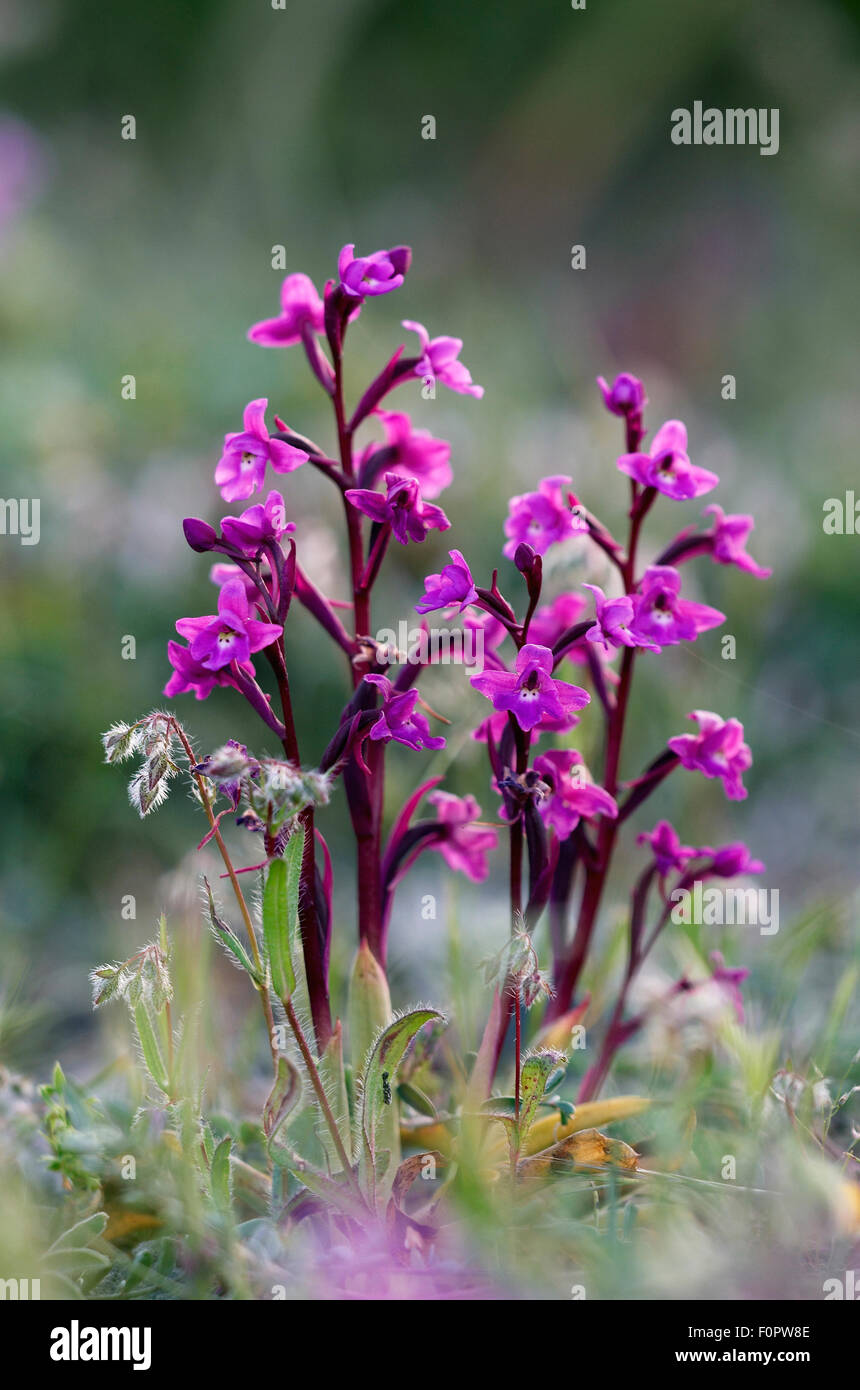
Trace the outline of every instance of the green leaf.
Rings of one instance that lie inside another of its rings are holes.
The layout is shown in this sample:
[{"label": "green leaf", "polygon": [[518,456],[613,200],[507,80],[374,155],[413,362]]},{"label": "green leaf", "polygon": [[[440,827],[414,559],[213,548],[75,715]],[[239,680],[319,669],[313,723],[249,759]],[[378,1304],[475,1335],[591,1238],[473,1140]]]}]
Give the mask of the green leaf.
[{"label": "green leaf", "polygon": [[213,895],[208,879],[204,876],[203,881],[208,897],[208,908],[210,924],[214,935],[236,960],[241,968],[247,972],[257,986],[261,984],[260,976],[241,940],[237,937],[229,926],[217,913]]},{"label": "green leaf", "polygon": [[301,1079],[298,1069],[288,1057],[279,1055],[277,1065],[277,1073],[274,1085],[264,1107],[262,1120],[264,1132],[267,1139],[271,1140],[288,1115],[296,1106],[301,1095]]},{"label": "green leaf", "polygon": [[408,1048],[419,1031],[427,1023],[436,1020],[446,1022],[438,1011],[431,1009],[418,1009],[409,1012],[394,1021],[380,1034],[374,1046],[367,1066],[362,1093],[361,1128],[367,1156],[372,1166],[375,1160],[377,1129],[391,1097],[391,1089],[395,1084],[396,1072]]},{"label": "green leaf", "polygon": [[50,1256],[48,1263],[52,1271],[69,1274],[79,1274],[90,1271],[107,1269],[110,1265],[110,1259],[99,1251],[83,1248],[66,1248],[52,1252]]},{"label": "green leaf", "polygon": [[553,1050],[545,1049],[533,1053],[524,1060],[521,1070],[520,1085],[520,1109],[518,1135],[519,1147],[523,1143],[534,1120],[537,1109],[543,1097],[547,1081],[563,1059],[561,1054]]},{"label": "green leaf", "polygon": [[436,1108],[433,1102],[420,1088],[409,1082],[400,1082],[397,1088],[400,1098],[418,1112],[435,1121],[438,1117]]},{"label": "green leaf", "polygon": [[290,837],[283,859],[273,861],[269,868],[263,895],[263,928],[273,989],[279,999],[284,1000],[290,998],[295,988],[296,979],[292,961],[291,946],[298,929],[298,910],[299,888],[305,833],[301,828]]},{"label": "green leaf", "polygon": [[145,1000],[141,999],[134,1007],[134,1021],[145,1064],[153,1080],[165,1093],[169,1093],[170,1087],[169,1075],[161,1051],[156,1028]]},{"label": "green leaf", "polygon": [[63,1249],[76,1248],[85,1245],[102,1234],[108,1223],[108,1215],[104,1211],[99,1211],[77,1223],[61,1234],[49,1248],[48,1255]]},{"label": "green leaf", "polygon": [[230,1157],[233,1140],[228,1135],[216,1147],[212,1160],[210,1178],[212,1195],[216,1205],[225,1211],[229,1209],[231,1201],[231,1178]]}]

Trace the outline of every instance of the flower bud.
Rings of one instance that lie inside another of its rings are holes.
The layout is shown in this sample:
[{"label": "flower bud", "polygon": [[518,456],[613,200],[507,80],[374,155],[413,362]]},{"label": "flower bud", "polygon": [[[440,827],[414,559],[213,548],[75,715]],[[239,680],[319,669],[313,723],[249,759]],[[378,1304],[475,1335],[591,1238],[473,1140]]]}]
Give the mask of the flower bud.
[{"label": "flower bud", "polygon": [[183,523],[183,529],[186,540],[191,549],[199,553],[205,553],[215,548],[218,544],[218,535],[211,525],[198,518],[184,518]]}]

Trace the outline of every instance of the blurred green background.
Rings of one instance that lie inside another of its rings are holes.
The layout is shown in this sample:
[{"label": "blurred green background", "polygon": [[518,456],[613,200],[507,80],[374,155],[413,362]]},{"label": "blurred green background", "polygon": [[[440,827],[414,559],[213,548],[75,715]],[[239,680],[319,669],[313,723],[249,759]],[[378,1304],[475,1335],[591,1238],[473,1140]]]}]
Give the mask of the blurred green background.
[{"label": "blurred green background", "polygon": [[[0,239],[0,496],[41,498],[40,545],[0,536],[0,789],[3,831],[0,843],[0,1056],[38,1070],[57,1052],[86,1055],[92,1028],[86,970],[146,940],[159,909],[192,911],[194,859],[168,877],[203,832],[183,794],[143,825],[126,804],[123,775],[100,764],[99,731],[158,705],[175,617],[212,610],[207,562],[183,546],[180,518],[226,514],[211,477],[223,437],[253,395],[321,443],[332,440],[329,416],[299,352],[266,352],[244,341],[248,324],[275,312],[281,274],[270,266],[274,244],[321,286],[347,240],[364,250],[408,241],[415,257],[405,288],[370,305],[351,334],[349,387],[358,390],[398,342],[403,316],[465,339],[463,358],[487,393],[481,402],[441,392],[434,402],[402,389],[391,402],[453,445],[450,540],[484,573],[498,561],[507,496],[564,471],[591,509],[620,528],[628,492],[614,467],[621,430],[603,411],[593,377],[631,369],[647,381],[652,429],[670,415],[688,422],[693,460],[722,474],[721,505],[757,516],[752,553],[776,572],[768,584],[705,563],[685,571],[691,592],[727,611],[738,659],[721,661],[719,632],[643,664],[625,771],[632,777],[697,706],[742,718],[755,758],[747,803],[727,805],[716,783],[678,774],[640,815],[642,829],[668,814],[692,843],[744,838],[767,863],[766,886],[781,890],[779,949],[735,939],[725,953],[756,965],[751,990],[760,1021],[776,1007],[791,1047],[829,1006],[837,965],[850,948],[857,854],[860,537],[823,535],[822,502],[858,484],[858,6],[835,0],[592,0],[582,12],[559,0],[409,3],[331,0],[273,10],[268,0],[152,0],[112,6],[3,0]],[[343,701],[343,672],[301,612],[292,619],[291,670],[306,761],[317,758]],[[706,105],[780,108],[780,153],[767,159],[751,148],[677,148],[669,140],[671,110],[700,98]],[[338,510],[318,475],[302,470],[284,487],[313,577],[343,596]],[[402,896],[391,942],[396,998],[425,987],[445,926],[419,921],[419,894],[442,882],[432,855]],[[449,787],[473,792],[494,815],[482,752],[467,741],[467,718],[483,712],[461,674],[446,671],[427,684],[428,699],[452,719]],[[438,568],[446,547],[438,539],[394,556],[375,616],[381,627],[409,615],[426,571]],[[229,692],[175,704],[204,749],[233,736],[261,742],[238,697]],[[778,962],[793,921],[827,911],[799,1000],[779,999]],[[352,944],[348,847],[337,805],[327,823],[338,867],[341,957]],[[479,915],[489,938],[505,933],[501,858]],[[652,555],[699,507],[664,505],[650,534]],[[428,767],[426,756],[395,751],[392,800]],[[571,245],[586,245],[587,270],[570,269]],[[581,747],[596,752],[596,721],[584,721]],[[136,895],[137,921],[121,919],[122,895]],[[123,115],[136,116],[137,140],[119,138]],[[737,400],[720,398],[725,373],[737,377]],[[121,399],[124,374],[136,376],[136,400]],[[426,114],[437,118],[436,141],[420,138]],[[123,636],[136,637],[136,660],[121,659]],[[596,564],[564,580],[601,577]]]}]

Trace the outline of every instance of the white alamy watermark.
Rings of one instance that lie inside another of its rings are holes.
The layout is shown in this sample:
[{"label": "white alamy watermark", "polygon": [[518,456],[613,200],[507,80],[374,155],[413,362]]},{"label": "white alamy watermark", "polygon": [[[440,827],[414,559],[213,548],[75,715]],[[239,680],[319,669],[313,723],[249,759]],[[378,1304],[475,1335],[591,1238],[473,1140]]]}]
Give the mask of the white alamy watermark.
[{"label": "white alamy watermark", "polygon": [[779,889],[706,885],[697,879],[690,888],[676,888],[669,896],[674,905],[670,914],[672,922],[677,925],[701,924],[705,926],[728,925],[757,926],[761,935],[773,935],[779,931]]},{"label": "white alamy watermark", "polygon": [[462,664],[478,675],[484,670],[484,632],[479,627],[457,628],[410,628],[406,620],[400,620],[397,630],[385,628],[378,631],[375,640],[377,645],[376,658],[382,664],[395,665],[408,663],[437,664]]},{"label": "white alamy watermark", "polygon": [[675,108],[671,114],[671,141],[677,145],[758,145],[760,155],[775,155],[779,149],[779,108],[731,108],[724,110],[704,106],[703,101],[695,100],[692,108]]},{"label": "white alamy watermark", "polygon": [[79,1320],[73,1319],[68,1327],[58,1326],[51,1331],[50,1358],[55,1361],[77,1361],[92,1362],[115,1361],[132,1362],[134,1370],[148,1370],[151,1365],[151,1327],[109,1327],[81,1326]]},{"label": "white alamy watermark", "polygon": [[21,545],[35,545],[39,543],[40,535],[40,499],[0,499],[0,536],[19,536]]}]

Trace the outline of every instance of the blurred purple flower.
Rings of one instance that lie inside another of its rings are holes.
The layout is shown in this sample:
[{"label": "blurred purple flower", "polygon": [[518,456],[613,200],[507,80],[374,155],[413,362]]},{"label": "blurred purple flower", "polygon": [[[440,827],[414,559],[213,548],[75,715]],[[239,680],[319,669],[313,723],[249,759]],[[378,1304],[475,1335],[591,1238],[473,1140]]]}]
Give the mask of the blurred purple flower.
[{"label": "blurred purple flower", "polygon": [[538,554],[543,555],[551,545],[565,540],[576,534],[587,534],[588,526],[582,517],[570,507],[564,489],[572,483],[568,475],[554,475],[541,480],[537,491],[512,497],[509,502],[509,514],[504,524],[505,533],[509,538],[502,549],[507,558],[513,558],[520,543],[527,542]]},{"label": "blurred purple flower", "polygon": [[625,372],[617,375],[611,388],[602,376],[597,378],[597,383],[601,391],[607,410],[617,416],[625,417],[632,414],[640,414],[648,402],[642,382],[631,374]]},{"label": "blurred purple flower", "polygon": [[750,971],[746,968],[729,968],[725,966],[723,954],[718,951],[712,951],[709,958],[712,964],[712,974],[711,979],[722,988],[727,995],[735,1011],[739,1023],[744,1024],[744,1003],[740,985],[749,977]]},{"label": "blurred purple flower", "polygon": [[304,328],[308,328],[314,333],[322,333],[324,325],[324,308],[323,303],[313,283],[308,276],[302,273],[293,273],[283,280],[280,293],[281,311],[277,317],[254,323],[246,335],[251,342],[268,347],[287,347],[301,341]]},{"label": "blurred purple flower", "polygon": [[754,518],[747,514],[726,515],[718,504],[711,504],[704,509],[704,514],[713,514],[714,522],[711,530],[708,534],[713,540],[712,556],[716,562],[727,565],[735,564],[740,569],[762,579],[771,577],[772,569],[760,566],[745,550],[747,540],[754,527]]},{"label": "blurred purple flower", "polygon": [[715,713],[699,710],[691,713],[689,717],[696,720],[700,726],[698,734],[676,736],[668,740],[668,747],[676,753],[685,768],[700,771],[708,778],[721,777],[727,798],[735,800],[746,799],[747,792],[742,783],[742,775],[752,764],[751,750],[743,740],[743,725],[735,718],[725,721]]},{"label": "blurred purple flower", "polygon": [[44,172],[44,160],[40,141],[28,126],[14,118],[3,115],[0,119],[0,239],[23,214],[35,199],[42,184]]},{"label": "blurred purple flower", "polygon": [[450,465],[451,444],[435,438],[426,430],[413,428],[409,414],[380,410],[375,412],[382,424],[386,442],[382,445],[372,443],[364,449],[358,459],[358,469],[360,476],[372,464],[373,454],[384,454],[384,467],[386,472],[416,478],[421,486],[422,495],[428,499],[436,498],[451,483],[453,475]]},{"label": "blurred purple flower", "polygon": [[703,852],[692,847],[681,844],[678,834],[668,821],[662,820],[655,825],[653,831],[640,833],[637,837],[637,844],[650,844],[660,878],[665,878],[671,871],[683,871],[688,861]]},{"label": "blurred purple flower", "polygon": [[475,824],[481,817],[481,809],[472,794],[463,798],[437,789],[426,798],[436,807],[438,820],[445,828],[445,837],[432,845],[444,858],[451,869],[463,873],[474,882],[482,882],[488,877],[489,869],[487,858],[488,851],[495,849],[498,841],[498,831],[492,827]]},{"label": "blurred purple flower", "polygon": [[458,359],[463,344],[461,339],[443,336],[431,340],[425,327],[416,321],[404,320],[401,325],[419,336],[421,348],[419,359],[415,367],[415,375],[423,380],[431,379],[445,385],[455,392],[481,398],[485,392],[483,387],[473,383],[470,372]]}]

